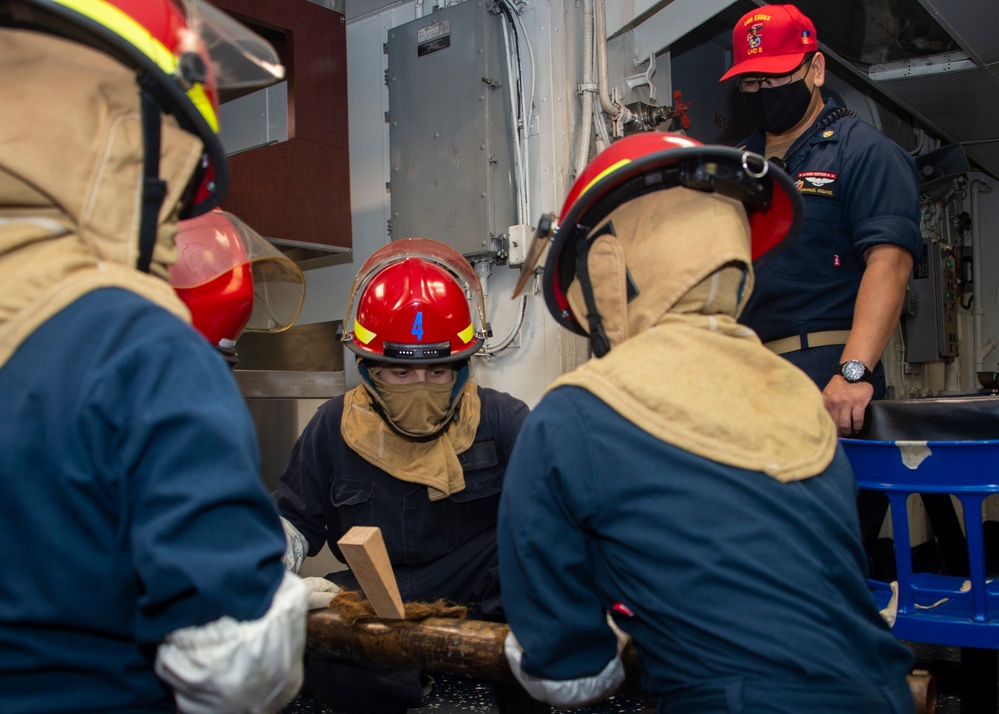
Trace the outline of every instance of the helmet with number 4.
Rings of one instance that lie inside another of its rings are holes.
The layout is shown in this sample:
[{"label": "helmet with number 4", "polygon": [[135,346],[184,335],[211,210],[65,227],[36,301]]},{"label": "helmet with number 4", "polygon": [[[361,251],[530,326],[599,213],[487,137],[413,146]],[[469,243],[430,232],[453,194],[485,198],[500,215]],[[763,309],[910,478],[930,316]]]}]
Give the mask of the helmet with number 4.
[{"label": "helmet with number 4", "polygon": [[473,268],[461,254],[445,244],[421,237],[394,241],[374,253],[360,269],[353,285],[345,321],[344,341],[351,350],[362,357],[385,362],[440,364],[465,360],[480,349],[488,334],[481,284]]}]

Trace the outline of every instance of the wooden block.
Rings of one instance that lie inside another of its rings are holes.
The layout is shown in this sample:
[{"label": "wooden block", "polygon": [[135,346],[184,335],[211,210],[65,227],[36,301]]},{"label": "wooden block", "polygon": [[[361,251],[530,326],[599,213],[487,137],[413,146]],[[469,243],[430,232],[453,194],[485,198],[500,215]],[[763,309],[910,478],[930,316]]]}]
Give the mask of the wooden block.
[{"label": "wooden block", "polygon": [[371,603],[376,614],[384,619],[405,619],[405,611],[380,529],[376,527],[354,526],[337,542],[351,570],[357,579],[366,597]]}]

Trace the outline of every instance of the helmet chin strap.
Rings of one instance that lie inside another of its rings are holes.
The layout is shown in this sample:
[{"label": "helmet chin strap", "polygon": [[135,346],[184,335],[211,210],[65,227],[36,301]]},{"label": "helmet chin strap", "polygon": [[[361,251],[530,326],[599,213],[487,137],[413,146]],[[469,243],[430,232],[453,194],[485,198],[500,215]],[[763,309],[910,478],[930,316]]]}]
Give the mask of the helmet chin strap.
[{"label": "helmet chin strap", "polygon": [[153,92],[154,83],[146,74],[139,78],[143,135],[143,185],[139,232],[138,254],[136,268],[143,273],[149,273],[157,234],[158,219],[167,191],[167,184],[159,175],[162,127],[162,107]]},{"label": "helmet chin strap", "polygon": [[587,257],[589,252],[585,249],[578,252],[576,260],[576,274],[579,280],[587,310],[588,330],[589,338],[593,354],[598,358],[605,356],[611,349],[610,342],[603,324],[603,318],[597,307],[590,278]]}]

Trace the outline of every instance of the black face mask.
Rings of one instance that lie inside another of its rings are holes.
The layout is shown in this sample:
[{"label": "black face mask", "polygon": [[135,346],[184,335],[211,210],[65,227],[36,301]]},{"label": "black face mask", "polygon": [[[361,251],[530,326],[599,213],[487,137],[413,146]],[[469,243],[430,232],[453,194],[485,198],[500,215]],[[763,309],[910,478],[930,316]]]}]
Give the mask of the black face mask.
[{"label": "black face mask", "polygon": [[785,85],[773,88],[761,89],[756,92],[742,94],[744,103],[754,121],[759,128],[771,134],[781,134],[789,130],[803,118],[810,104],[813,90],[809,90],[804,78]]}]

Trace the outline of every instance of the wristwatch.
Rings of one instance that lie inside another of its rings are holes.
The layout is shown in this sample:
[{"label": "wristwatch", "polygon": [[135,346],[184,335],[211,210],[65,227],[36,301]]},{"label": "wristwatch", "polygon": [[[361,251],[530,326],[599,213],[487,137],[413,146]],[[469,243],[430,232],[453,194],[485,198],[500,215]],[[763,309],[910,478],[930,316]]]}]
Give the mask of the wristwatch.
[{"label": "wristwatch", "polygon": [[873,373],[862,361],[856,360],[850,360],[839,365],[839,372],[848,383],[868,382],[869,384],[873,379]]}]

